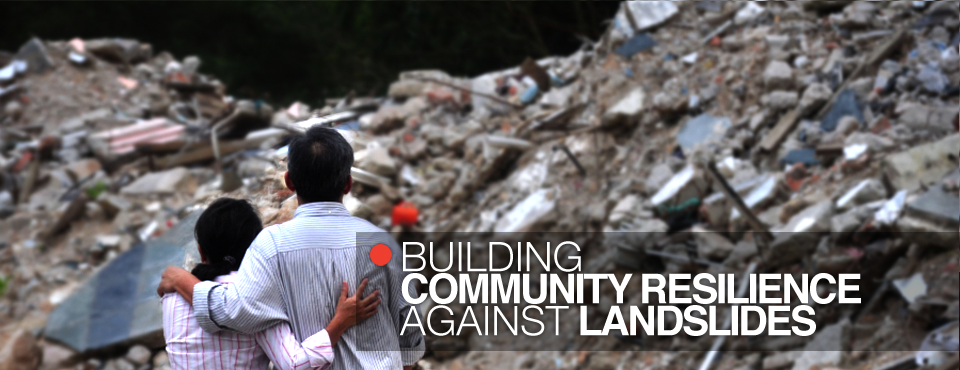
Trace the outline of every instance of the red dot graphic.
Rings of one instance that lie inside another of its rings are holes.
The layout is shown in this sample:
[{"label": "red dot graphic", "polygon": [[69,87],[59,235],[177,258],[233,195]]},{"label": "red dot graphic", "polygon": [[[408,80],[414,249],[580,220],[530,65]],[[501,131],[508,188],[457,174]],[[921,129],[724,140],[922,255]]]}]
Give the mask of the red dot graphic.
[{"label": "red dot graphic", "polygon": [[389,247],[383,244],[378,244],[373,247],[370,253],[370,258],[373,263],[379,266],[384,266],[389,262],[392,257],[392,252]]}]

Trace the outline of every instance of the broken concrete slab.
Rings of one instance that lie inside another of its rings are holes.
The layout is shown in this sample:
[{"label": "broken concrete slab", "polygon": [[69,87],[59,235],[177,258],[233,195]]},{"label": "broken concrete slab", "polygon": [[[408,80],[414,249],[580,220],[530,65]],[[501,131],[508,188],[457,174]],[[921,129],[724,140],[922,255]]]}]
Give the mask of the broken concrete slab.
[{"label": "broken concrete slab", "polygon": [[139,178],[132,183],[121,189],[120,193],[124,195],[140,195],[163,194],[171,194],[175,192],[184,192],[188,189],[197,189],[197,183],[188,169],[182,167],[178,167],[169,170],[147,174]]},{"label": "broken concrete slab", "polygon": [[833,132],[837,127],[840,120],[846,116],[851,116],[856,118],[860,122],[865,122],[865,120],[862,109],[853,90],[848,89],[843,91],[837,96],[836,100],[827,114],[823,118],[821,122],[821,129],[825,132]]},{"label": "broken concrete slab", "polygon": [[82,354],[92,351],[103,351],[136,343],[143,344],[149,347],[162,347],[164,343],[161,306],[157,302],[156,291],[163,270],[169,265],[191,267],[200,260],[193,235],[193,229],[200,212],[195,212],[179,222],[157,239],[134,247],[110,262],[94,275],[51,313],[45,328],[45,338],[64,344]]},{"label": "broken concrete slab", "polygon": [[359,163],[358,167],[362,169],[383,177],[390,178],[397,174],[397,163],[391,156],[388,150],[382,147],[373,147],[356,153],[357,161]]},{"label": "broken concrete slab", "polygon": [[789,64],[781,61],[772,61],[766,68],[764,71],[763,76],[764,83],[768,90],[787,90],[793,88],[793,71]]},{"label": "broken concrete slab", "polygon": [[612,209],[608,218],[608,222],[615,227],[628,217],[630,217],[639,204],[639,198],[635,195],[630,194],[626,196],[616,203],[613,209]]},{"label": "broken concrete slab", "polygon": [[100,162],[98,160],[91,158],[84,159],[68,164],[64,169],[74,182],[78,182],[89,178],[102,169]]},{"label": "broken concrete slab", "polygon": [[697,253],[702,258],[717,261],[721,261],[728,257],[735,248],[734,244],[724,236],[718,233],[696,225],[691,231],[697,246]]},{"label": "broken concrete slab", "polygon": [[960,226],[960,198],[950,193],[946,192],[939,186],[934,186],[916,199],[906,205],[906,215],[913,216],[943,227],[948,229],[955,230]]},{"label": "broken concrete slab", "polygon": [[686,122],[677,135],[677,142],[684,151],[686,153],[692,150],[698,145],[704,145],[718,141],[723,138],[727,131],[732,125],[729,118],[721,117],[715,117],[707,114],[703,114]]},{"label": "broken concrete slab", "polygon": [[658,207],[662,205],[673,204],[681,204],[691,199],[699,199],[705,196],[707,191],[709,191],[709,183],[704,174],[692,165],[688,165],[682,170],[673,176],[650,200],[652,205]]},{"label": "broken concrete slab", "polygon": [[[778,197],[780,193],[777,177],[773,176],[760,177],[760,182],[753,186],[753,189],[743,198],[745,206],[754,211],[756,211],[762,208]],[[740,211],[735,208],[730,212],[730,220],[733,221],[739,220],[741,216]]]},{"label": "broken concrete slab", "polygon": [[798,103],[799,97],[796,91],[788,91],[778,90],[767,94],[761,98],[761,103],[766,107],[774,111],[783,111],[795,107]]},{"label": "broken concrete slab", "polygon": [[631,91],[605,112],[602,118],[602,125],[609,126],[635,121],[643,110],[644,106],[644,94],[643,89],[638,88]]},{"label": "broken concrete slab", "polygon": [[886,178],[895,189],[912,191],[918,189],[923,185],[928,186],[939,181],[944,174],[957,168],[957,149],[960,145],[960,134],[954,134],[936,142],[920,145],[903,152],[887,156],[883,163],[883,168]]},{"label": "broken concrete slab", "polygon": [[659,163],[651,169],[644,182],[646,191],[651,194],[656,190],[661,189],[674,175],[673,167],[666,163]]},{"label": "broken concrete slab", "polygon": [[851,325],[848,319],[844,319],[835,324],[827,326],[819,330],[812,340],[805,346],[803,351],[799,357],[794,361],[793,370],[808,370],[815,367],[827,367],[839,365],[843,359],[844,351],[848,349],[850,341]]},{"label": "broken concrete slab", "polygon": [[[728,224],[734,206],[731,200],[725,196],[723,192],[717,192],[705,198],[702,208],[702,214],[710,225],[717,227]],[[742,196],[746,195],[758,186],[762,184],[770,178],[762,176],[757,176],[752,179],[733,185],[733,190]]]},{"label": "broken concrete slab", "polygon": [[809,207],[793,217],[786,226],[774,231],[774,239],[766,253],[767,262],[775,266],[782,266],[796,262],[816,250],[819,240],[832,229],[831,221],[833,214],[833,201],[825,200]]},{"label": "broken concrete slab", "polygon": [[873,202],[879,200],[886,199],[886,191],[880,180],[872,179],[865,179],[849,190],[836,200],[835,206],[838,211],[845,211],[862,204]]},{"label": "broken concrete slab", "polygon": [[544,221],[553,213],[556,203],[555,192],[549,189],[541,189],[531,194],[515,206],[496,223],[494,231],[500,233],[522,232],[531,230],[531,228]]},{"label": "broken concrete slab", "polygon": [[626,1],[624,6],[615,16],[614,21],[619,26],[618,30],[624,31],[627,36],[631,36],[636,32],[643,31],[661,25],[674,16],[679,12],[679,8],[671,2],[667,1]]},{"label": "broken concrete slab", "polygon": [[16,54],[15,59],[26,62],[28,70],[32,73],[43,73],[55,67],[55,63],[50,56],[42,40],[38,38],[34,37],[21,47]]},{"label": "broken concrete slab", "polygon": [[960,108],[956,107],[946,107],[938,108],[926,106],[914,106],[907,109],[900,115],[899,122],[907,127],[919,130],[921,129],[936,133],[954,132],[954,123],[960,113]]}]

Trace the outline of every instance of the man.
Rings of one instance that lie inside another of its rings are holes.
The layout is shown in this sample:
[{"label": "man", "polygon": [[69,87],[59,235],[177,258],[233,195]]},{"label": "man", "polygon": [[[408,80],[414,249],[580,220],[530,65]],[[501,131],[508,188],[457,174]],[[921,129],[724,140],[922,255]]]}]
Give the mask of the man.
[{"label": "man", "polygon": [[[335,349],[334,369],[408,369],[423,356],[424,344],[420,331],[407,329],[404,335],[399,334],[410,309],[417,309],[404,300],[401,290],[403,274],[396,242],[380,229],[364,220],[352,217],[341,202],[352,186],[351,170],[354,160],[353,149],[336,130],[315,126],[289,144],[288,171],[284,176],[286,186],[296,193],[299,206],[291,221],[266,228],[259,234],[244,257],[234,284],[228,285],[200,281],[187,271],[171,266],[164,273],[157,293],[176,292],[193,303],[197,321],[206,332],[214,333],[226,329],[250,334],[261,331],[283,321],[289,322],[297,339],[301,341],[324,328],[333,317],[343,280],[354,286],[366,278],[371,291],[378,290],[384,302],[374,316],[344,333]],[[397,257],[381,268],[373,264],[368,254],[375,244],[387,244]],[[418,295],[411,286],[409,295]]]}]

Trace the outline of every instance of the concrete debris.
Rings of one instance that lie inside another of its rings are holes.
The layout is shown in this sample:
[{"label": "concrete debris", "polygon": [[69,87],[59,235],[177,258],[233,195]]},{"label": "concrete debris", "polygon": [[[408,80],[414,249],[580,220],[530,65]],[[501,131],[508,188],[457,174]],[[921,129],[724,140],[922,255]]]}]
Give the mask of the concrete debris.
[{"label": "concrete debris", "polygon": [[617,29],[623,31],[627,36],[631,36],[636,32],[643,31],[661,25],[679,12],[679,8],[673,2],[665,1],[627,1],[614,18],[614,22],[618,25]]},{"label": "concrete debris", "polygon": [[20,329],[11,335],[6,343],[0,351],[0,370],[32,370],[37,368],[41,364],[43,354],[42,350],[37,344],[34,335],[25,329]]},{"label": "concrete debris", "polygon": [[960,146],[960,134],[954,134],[935,142],[917,146],[906,151],[888,156],[884,160],[883,164],[886,177],[896,189],[902,189],[912,191],[923,186],[927,186],[936,182],[946,173],[957,168],[957,157],[956,148]]},{"label": "concrete debris", "polygon": [[772,61],[766,68],[763,73],[763,80],[767,88],[772,90],[777,89],[783,90],[792,88],[794,83],[793,76],[793,71],[790,65],[784,62],[778,61]]},{"label": "concrete debris", "polygon": [[[435,70],[406,71],[379,96],[351,96],[308,105],[298,102],[277,110],[264,102],[231,98],[222,82],[201,72],[199,57],[175,58],[140,41],[125,39],[50,41],[31,39],[15,54],[0,53],[0,235],[0,282],[15,288],[0,297],[0,323],[0,339],[12,338],[0,353],[0,369],[36,369],[41,353],[49,352],[50,362],[94,369],[168,368],[153,289],[163,266],[196,264],[192,215],[220,196],[249,199],[269,225],[290,221],[299,203],[284,183],[288,139],[315,124],[336,128],[355,150],[354,188],[343,200],[351,214],[396,232],[445,232],[606,231],[583,261],[602,270],[688,272],[740,272],[758,262],[764,271],[841,271],[885,277],[888,288],[905,294],[887,294],[850,324],[839,311],[815,318],[820,329],[812,341],[768,341],[762,354],[732,356],[741,344],[730,343],[707,364],[717,369],[868,368],[884,353],[879,339],[858,338],[875,324],[930,336],[928,324],[957,321],[955,255],[960,217],[957,68],[956,2],[933,2],[916,11],[909,2],[715,2],[629,1],[622,4],[606,34],[571,55],[524,61],[523,65],[466,78]],[[480,348],[459,337],[450,356],[433,355],[419,363],[425,369],[530,367],[524,362],[489,363],[492,351],[451,356]],[[638,358],[570,352],[550,368],[631,368]],[[643,358],[644,369],[697,368],[704,358],[647,351]],[[668,342],[644,337],[644,347],[701,351],[710,344],[691,337]],[[943,360],[928,344],[918,355],[932,366]],[[44,334],[40,344],[17,324],[31,326]],[[65,348],[44,347],[46,340],[63,344]],[[917,294],[918,281],[926,284],[926,295]],[[873,268],[882,259],[894,267]]]},{"label": "concrete debris", "polygon": [[728,118],[716,117],[704,114],[690,120],[684,124],[677,136],[677,141],[680,146],[685,152],[689,152],[699,145],[706,145],[712,142],[716,142],[723,138],[727,131],[731,126],[731,122]]},{"label": "concrete debris", "polygon": [[865,179],[844,194],[836,201],[835,208],[839,211],[845,211],[850,209],[855,206],[883,199],[886,199],[886,191],[881,182],[875,179]]},{"label": "concrete debris", "polygon": [[604,125],[609,126],[621,123],[628,123],[636,119],[643,110],[644,106],[644,94],[643,89],[635,89],[629,93],[606,111],[603,116]]},{"label": "concrete debris", "polygon": [[132,195],[170,194],[182,191],[187,191],[191,188],[195,189],[197,185],[189,170],[183,167],[179,167],[166,171],[147,174],[121,189],[121,194]]},{"label": "concrete debris", "polygon": [[918,298],[927,295],[927,285],[921,274],[918,273],[908,278],[899,279],[892,281],[893,285],[908,303],[913,304]]}]

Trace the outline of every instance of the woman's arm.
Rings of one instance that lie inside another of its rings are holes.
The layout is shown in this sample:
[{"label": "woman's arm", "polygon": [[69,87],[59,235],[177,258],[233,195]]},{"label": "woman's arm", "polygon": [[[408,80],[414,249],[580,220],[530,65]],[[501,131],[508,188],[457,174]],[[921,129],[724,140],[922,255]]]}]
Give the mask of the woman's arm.
[{"label": "woman's arm", "polygon": [[340,297],[334,317],[325,329],[306,339],[303,343],[299,343],[291,331],[289,324],[282,323],[256,334],[255,338],[258,344],[266,353],[277,369],[287,370],[325,369],[333,363],[334,353],[332,348],[346,329],[370,317],[377,312],[379,290],[359,300],[367,284],[365,279],[358,288],[356,294],[352,297],[347,296],[348,289],[347,282],[343,283]]}]

